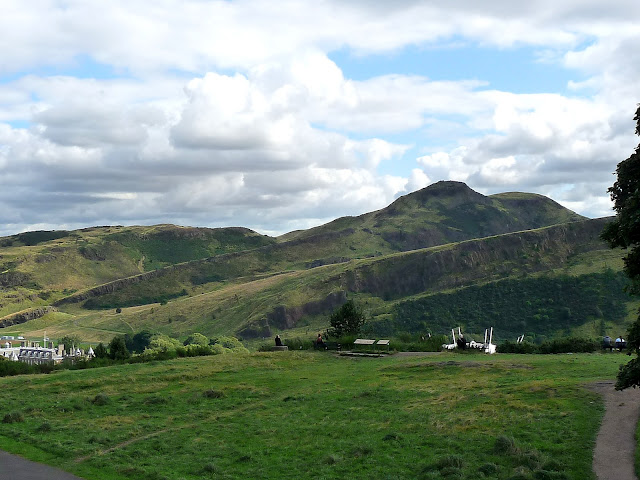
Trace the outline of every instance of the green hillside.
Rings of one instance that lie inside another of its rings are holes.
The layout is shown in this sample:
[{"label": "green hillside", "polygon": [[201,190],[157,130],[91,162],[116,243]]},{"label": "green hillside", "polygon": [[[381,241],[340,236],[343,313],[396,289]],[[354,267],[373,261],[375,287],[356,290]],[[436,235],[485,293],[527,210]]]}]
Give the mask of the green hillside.
[{"label": "green hillside", "polygon": [[[541,338],[571,331],[592,335],[628,321],[629,300],[620,291],[621,252],[609,250],[598,237],[607,219],[586,220],[545,197],[517,192],[486,197],[457,182],[441,182],[397,200],[387,208],[356,217],[346,217],[316,228],[273,239],[242,228],[206,229],[162,225],[150,227],[99,227],[70,232],[33,232],[0,239],[0,325],[7,325],[6,331],[40,336],[46,329],[49,335],[77,334],[88,341],[109,340],[115,333],[130,333],[146,329],[182,338],[196,331],[209,335],[236,335],[246,339],[267,337],[279,331],[295,336],[326,328],[328,313],[351,297],[363,305],[369,316],[368,332],[387,335],[424,332],[445,333],[457,324],[474,333],[492,324],[507,336],[524,333]],[[544,287],[555,282],[568,295],[555,297]],[[57,311],[39,308],[52,305]]]},{"label": "green hillside", "polygon": [[159,225],[148,227],[129,227],[115,226],[90,228],[69,232],[28,232],[0,239],[0,317],[30,307],[50,304],[77,291],[126,277],[157,269],[175,263],[210,257],[214,255],[246,250],[275,243],[273,239],[244,228],[225,228],[215,229],[178,227],[170,225]]},{"label": "green hillside", "polygon": [[[585,219],[553,201],[540,195],[521,193],[507,193],[488,197],[474,191],[462,182],[443,181],[399,198],[386,208],[355,217],[343,217],[322,226],[303,231],[296,231],[279,237],[279,241],[287,241],[305,239],[310,242],[314,238],[338,237],[342,243],[348,244],[352,251],[358,251],[361,257],[415,249],[522,230],[536,228]],[[346,249],[342,254],[353,257]]]},{"label": "green hillside", "polygon": [[[61,335],[72,331],[91,341],[106,340],[116,332],[129,333],[145,329],[183,338],[196,331],[209,335],[237,335],[245,339],[268,337],[279,331],[295,337],[326,328],[328,314],[349,296],[362,304],[370,318],[367,331],[385,336],[400,332],[445,333],[458,324],[467,332],[481,334],[487,326],[494,325],[499,338],[507,339],[524,333],[542,338],[586,327],[585,335],[599,335],[601,330],[624,325],[632,305],[621,290],[622,284],[620,252],[610,250],[597,238],[605,220],[591,220],[498,236],[303,270],[248,276],[206,284],[188,283],[194,272],[187,267],[215,266],[216,262],[197,262],[178,269],[169,268],[165,274],[75,303],[61,303],[59,312],[9,328],[7,332],[25,332],[26,325],[38,337],[45,331]],[[163,303],[142,304],[149,295],[156,295]],[[561,292],[550,291],[548,285],[562,285]],[[138,299],[141,305],[126,308],[132,299]]]}]

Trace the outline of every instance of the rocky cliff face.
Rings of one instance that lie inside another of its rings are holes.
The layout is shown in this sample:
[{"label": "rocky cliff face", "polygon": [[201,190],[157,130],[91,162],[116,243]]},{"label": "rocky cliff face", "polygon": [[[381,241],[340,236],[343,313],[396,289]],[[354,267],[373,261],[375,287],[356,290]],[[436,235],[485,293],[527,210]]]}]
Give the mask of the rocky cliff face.
[{"label": "rocky cliff face", "polygon": [[435,291],[468,285],[480,280],[487,281],[498,279],[517,273],[528,274],[564,266],[571,255],[595,249],[607,249],[599,236],[608,219],[597,219],[551,227],[544,229],[520,232],[446,246],[441,249],[421,250],[398,256],[390,256],[352,270],[335,279],[347,291],[369,293],[388,300],[430,291]]},{"label": "rocky cliff face", "polygon": [[343,304],[347,301],[346,293],[342,291],[330,293],[324,300],[309,302],[303,305],[291,306],[280,305],[270,312],[259,322],[246,325],[238,332],[240,336],[247,338],[266,337],[271,335],[271,327],[275,327],[281,330],[293,328],[304,315],[310,315],[327,314]]},{"label": "rocky cliff face", "polygon": [[23,323],[27,321],[42,317],[46,314],[52,312],[57,311],[57,308],[50,306],[35,308],[26,310],[19,312],[14,313],[10,315],[0,318],[0,328],[3,328]]}]

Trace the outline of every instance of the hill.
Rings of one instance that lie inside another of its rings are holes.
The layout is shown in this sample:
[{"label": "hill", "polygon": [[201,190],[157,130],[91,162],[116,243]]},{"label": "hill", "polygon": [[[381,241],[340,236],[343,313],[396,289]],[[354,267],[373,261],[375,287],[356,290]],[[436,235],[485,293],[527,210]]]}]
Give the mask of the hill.
[{"label": "hill", "polygon": [[243,228],[221,228],[217,229],[182,227],[170,225],[158,225],[149,227],[132,227],[112,226],[96,227],[73,231],[47,231],[27,232],[0,239],[0,317],[33,306],[42,306],[50,304],[79,290],[134,275],[155,270],[175,263],[210,257],[214,255],[246,250],[275,243],[274,239]]},{"label": "hill", "polygon": [[[140,227],[100,227],[73,232],[39,232],[27,237],[8,237],[12,244],[1,249],[6,268],[0,275],[5,316],[0,321],[12,331],[55,334],[80,333],[88,340],[107,340],[116,333],[130,333],[145,328],[179,337],[198,331],[208,335],[233,334],[247,339],[269,336],[277,331],[308,335],[308,329],[324,329],[329,312],[351,297],[366,306],[370,331],[388,335],[401,332],[443,332],[459,324],[477,331],[493,318],[506,318],[500,325],[505,333],[524,332],[541,336],[582,329],[590,335],[627,322],[628,299],[616,297],[616,309],[600,295],[589,294],[619,287],[620,252],[610,251],[598,237],[607,219],[586,220],[543,196],[519,193],[484,196],[457,182],[441,182],[400,198],[386,208],[356,217],[346,217],[307,231],[293,232],[274,240],[246,229],[195,229],[170,226]],[[557,278],[572,298],[553,297],[555,302],[571,304],[570,321],[563,320],[567,310],[539,306],[537,297],[551,298],[543,288],[547,277]],[[527,301],[536,308],[510,308],[521,290],[528,292]],[[480,299],[498,295],[513,300],[483,305]],[[512,315],[524,315],[523,319],[505,320]],[[56,313],[42,307],[58,308]]]},{"label": "hill", "polygon": [[385,208],[355,217],[343,217],[324,225],[309,230],[292,232],[278,238],[280,242],[304,239],[309,241],[316,237],[322,238],[330,236],[339,237],[341,242],[349,244],[352,251],[358,251],[361,257],[410,250],[546,226],[580,220],[585,218],[540,195],[521,193],[506,193],[487,197],[471,189],[463,182],[441,181],[415,192],[401,197]]}]

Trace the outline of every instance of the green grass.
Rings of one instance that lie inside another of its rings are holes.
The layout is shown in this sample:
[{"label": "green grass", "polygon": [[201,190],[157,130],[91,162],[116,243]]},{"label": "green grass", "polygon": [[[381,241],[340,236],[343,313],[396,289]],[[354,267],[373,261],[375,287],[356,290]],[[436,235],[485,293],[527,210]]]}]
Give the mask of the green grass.
[{"label": "green grass", "polygon": [[0,448],[53,464],[90,479],[305,478],[337,478],[480,478],[479,470],[488,473],[488,478],[506,479],[523,472],[526,478],[552,471],[555,478],[594,479],[591,469],[592,450],[603,407],[599,397],[583,387],[589,382],[613,378],[625,355],[578,355],[534,356],[443,354],[423,358],[393,357],[374,359],[339,358],[325,353],[290,352],[243,355],[231,354],[107,368],[0,379],[3,398],[0,414],[21,413],[25,421],[0,424]]}]

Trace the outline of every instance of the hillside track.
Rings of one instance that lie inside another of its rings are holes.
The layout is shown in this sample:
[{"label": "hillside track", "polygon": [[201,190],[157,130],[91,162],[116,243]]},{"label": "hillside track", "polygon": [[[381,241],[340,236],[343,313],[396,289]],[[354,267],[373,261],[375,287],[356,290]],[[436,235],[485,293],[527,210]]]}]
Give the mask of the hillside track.
[{"label": "hillside track", "polygon": [[640,414],[640,392],[633,388],[620,391],[615,390],[613,381],[593,383],[590,388],[603,396],[606,411],[596,440],[593,462],[593,469],[599,480],[637,480],[634,467],[634,460],[636,444],[635,435],[636,428]]},{"label": "hillside track", "polygon": [[53,467],[27,460],[16,455],[12,455],[4,451],[0,451],[0,480],[83,480],[81,478]]}]

